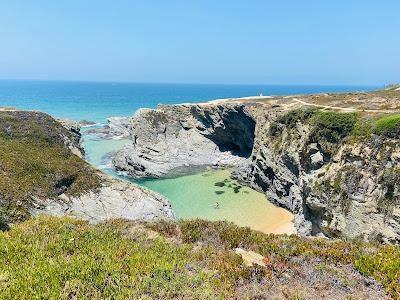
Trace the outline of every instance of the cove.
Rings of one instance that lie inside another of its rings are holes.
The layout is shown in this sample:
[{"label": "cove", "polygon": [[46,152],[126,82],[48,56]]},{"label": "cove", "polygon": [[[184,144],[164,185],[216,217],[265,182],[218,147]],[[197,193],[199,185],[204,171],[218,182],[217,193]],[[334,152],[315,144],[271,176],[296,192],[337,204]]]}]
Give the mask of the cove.
[{"label": "cove", "polygon": [[111,165],[110,157],[112,153],[122,148],[130,140],[126,139],[104,139],[96,135],[86,134],[84,130],[84,148],[86,153],[85,157],[88,162],[105,172],[148,188],[168,198],[177,217],[183,219],[192,219],[199,218],[213,221],[224,220],[232,222],[239,226],[246,226],[265,233],[286,234],[295,233],[292,213],[269,202],[264,194],[256,191],[230,178],[230,170],[209,168],[190,174],[169,178],[156,179],[136,180],[120,176],[115,172]]}]

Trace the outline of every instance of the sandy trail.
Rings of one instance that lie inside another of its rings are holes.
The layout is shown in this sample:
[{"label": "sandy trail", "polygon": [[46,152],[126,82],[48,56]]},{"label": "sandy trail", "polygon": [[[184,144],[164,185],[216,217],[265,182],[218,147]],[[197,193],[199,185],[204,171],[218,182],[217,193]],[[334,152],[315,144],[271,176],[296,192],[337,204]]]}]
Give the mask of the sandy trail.
[{"label": "sandy trail", "polygon": [[343,107],[333,106],[310,103],[309,103],[297,98],[293,98],[291,99],[303,105],[316,107],[330,109],[345,111],[350,112],[356,112],[361,111],[365,112],[378,113],[395,113],[400,111],[394,110],[377,110],[361,109],[357,109],[353,107],[347,107],[349,108]]}]

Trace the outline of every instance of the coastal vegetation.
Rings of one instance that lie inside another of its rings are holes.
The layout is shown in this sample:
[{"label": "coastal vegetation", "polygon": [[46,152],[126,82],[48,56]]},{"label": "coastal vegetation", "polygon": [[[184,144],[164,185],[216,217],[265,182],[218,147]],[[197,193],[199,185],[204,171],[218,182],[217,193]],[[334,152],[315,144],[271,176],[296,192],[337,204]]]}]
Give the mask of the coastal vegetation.
[{"label": "coastal vegetation", "polygon": [[[295,236],[268,235],[245,228],[241,228],[226,222],[212,222],[200,220],[182,221],[178,223],[141,224],[120,220],[93,225],[71,218],[39,217],[14,226],[11,230],[0,233],[0,299],[16,298],[21,299],[44,298],[73,299],[176,298],[220,299],[229,298],[251,298],[271,290],[277,293],[274,287],[279,286],[280,280],[288,280],[287,285],[302,284],[310,276],[317,276],[322,284],[328,284],[330,289],[347,290],[356,295],[361,287],[360,282],[372,277],[383,285],[387,293],[395,299],[399,298],[400,247],[361,242],[302,238]],[[280,292],[289,299],[301,299],[309,293],[315,291],[313,286],[305,285],[298,289],[286,288]],[[263,259],[260,264],[246,264],[246,258],[234,253],[237,247],[262,254]]]},{"label": "coastal vegetation", "polygon": [[302,108],[298,109],[292,110],[278,117],[270,126],[270,134],[274,137],[285,130],[292,132],[297,125],[308,125],[310,128],[310,132],[308,136],[308,143],[319,143],[326,153],[332,155],[337,148],[339,142],[350,135],[357,132],[354,129],[357,122],[360,119],[358,113],[346,113],[331,111],[324,112],[314,108]]},{"label": "coastal vegetation", "polygon": [[310,134],[310,140],[313,142],[321,142],[325,141],[331,143],[336,143],[349,135],[352,131],[355,123],[357,119],[357,113],[349,113],[327,112],[319,112],[315,117],[315,118],[312,122],[313,128]]},{"label": "coastal vegetation", "polygon": [[280,132],[280,129],[286,128],[290,130],[294,128],[299,124],[309,124],[312,128],[310,135],[310,141],[314,142],[323,140],[331,143],[335,143],[347,136],[352,132],[355,123],[358,117],[356,113],[345,113],[330,111],[328,112],[320,111],[314,108],[302,108],[298,109],[292,110],[278,117],[277,120],[272,123],[270,127],[270,132],[273,136]]},{"label": "coastal vegetation", "polygon": [[315,108],[302,108],[291,110],[280,116],[272,123],[269,128],[271,136],[277,136],[284,128],[291,130],[299,124],[311,125],[310,142],[319,142],[324,141],[332,143],[337,143],[346,137],[350,137],[357,141],[363,138],[369,138],[373,134],[390,138],[400,138],[400,114],[395,114],[372,116],[367,114],[329,111],[320,111]]},{"label": "coastal vegetation", "polygon": [[400,114],[393,114],[395,115],[391,115],[379,118],[376,122],[375,133],[386,136],[390,138],[399,138],[400,136]]},{"label": "coastal vegetation", "polygon": [[66,144],[67,141],[74,143],[70,132],[49,116],[43,113],[22,111],[2,111],[0,115],[0,201],[3,221],[12,222],[24,220],[29,216],[29,210],[36,201],[39,206],[41,199],[55,198],[62,193],[74,196],[95,188],[99,185],[99,179],[94,170],[81,158],[73,154]]},{"label": "coastal vegetation", "polygon": [[278,117],[277,120],[273,122],[270,126],[270,134],[274,136],[278,134],[282,128],[284,126],[288,128],[289,129],[293,129],[298,123],[299,122],[303,123],[308,121],[312,116],[314,116],[317,111],[316,109],[312,108],[307,108],[305,109],[297,109],[291,110],[288,112]]},{"label": "coastal vegetation", "polygon": [[320,259],[324,263],[339,266],[349,265],[350,266],[366,275],[371,276],[383,284],[391,295],[395,297],[400,297],[400,286],[398,285],[400,278],[400,247],[392,245],[385,245],[374,243],[367,243],[360,241],[354,241],[314,239],[303,238],[296,236],[284,236],[268,235],[242,227],[241,228],[225,222],[210,222],[202,220],[194,220],[190,221],[183,221],[179,225],[183,241],[192,243],[199,242],[211,245],[218,245],[226,249],[233,249],[237,247],[241,247],[255,251],[263,255],[267,261],[272,264],[271,272],[279,271],[281,264],[287,264],[286,268],[292,265],[290,262],[300,258],[303,260],[312,260],[316,258]]}]

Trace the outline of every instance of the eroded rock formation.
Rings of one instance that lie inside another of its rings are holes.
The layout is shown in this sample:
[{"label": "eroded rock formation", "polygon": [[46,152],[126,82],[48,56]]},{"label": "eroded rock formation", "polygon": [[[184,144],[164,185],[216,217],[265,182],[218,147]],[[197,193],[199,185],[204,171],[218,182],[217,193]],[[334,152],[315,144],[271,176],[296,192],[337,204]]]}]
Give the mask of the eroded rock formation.
[{"label": "eroded rock formation", "polygon": [[212,106],[204,105],[180,105],[176,106],[161,106],[158,110],[140,109],[130,121],[129,129],[133,143],[128,145],[120,151],[113,160],[117,170],[126,172],[130,176],[135,178],[168,176],[187,171],[197,167],[210,166],[241,166],[252,153],[254,139],[255,121],[247,112],[243,106],[237,105]]},{"label": "eroded rock formation", "polygon": [[101,181],[100,186],[95,190],[83,193],[77,196],[69,196],[65,194],[60,194],[57,199],[51,199],[41,200],[33,202],[31,211],[32,215],[45,214],[60,216],[66,215],[94,222],[104,221],[110,219],[121,218],[131,220],[146,221],[175,220],[175,215],[171,208],[169,201],[164,197],[147,189],[131,183],[114,178],[104,174],[99,174]]}]

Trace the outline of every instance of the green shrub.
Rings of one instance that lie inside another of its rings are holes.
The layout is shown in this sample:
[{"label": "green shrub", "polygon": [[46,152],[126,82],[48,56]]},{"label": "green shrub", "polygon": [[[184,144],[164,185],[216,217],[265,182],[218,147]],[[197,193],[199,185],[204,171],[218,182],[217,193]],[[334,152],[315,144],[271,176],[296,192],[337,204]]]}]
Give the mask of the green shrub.
[{"label": "green shrub", "polygon": [[375,125],[375,121],[376,117],[374,116],[363,115],[359,115],[353,127],[352,134],[348,137],[351,138],[352,143],[353,142],[357,142],[364,141],[369,138],[371,137]]},{"label": "green shrub", "polygon": [[304,123],[308,122],[312,124],[313,128],[310,135],[310,140],[313,142],[324,142],[335,143],[351,134],[358,118],[356,113],[323,112],[320,112],[314,108],[308,108],[304,109],[298,109],[290,111],[280,117],[270,125],[270,135],[276,135],[285,127],[292,130],[299,122]]},{"label": "green shrub", "polygon": [[319,112],[315,117],[313,121],[314,126],[310,134],[310,141],[315,142],[326,141],[330,143],[338,143],[342,139],[349,135],[352,131],[357,119],[357,114],[355,113],[324,112]]},{"label": "green shrub", "polygon": [[376,125],[374,131],[377,134],[386,136],[392,138],[399,138],[400,136],[400,114],[395,114],[397,115],[392,115],[384,117],[381,118],[376,121]]},{"label": "green shrub", "polygon": [[313,108],[307,108],[303,109],[298,109],[292,110],[283,115],[278,117],[276,121],[273,122],[270,126],[270,134],[272,135],[276,135],[282,127],[283,126],[284,126],[290,129],[294,128],[298,122],[305,122],[311,118],[316,112],[317,110]]},{"label": "green shrub", "polygon": [[392,295],[394,299],[399,299],[400,295],[400,246],[393,246],[389,245],[384,247],[380,247],[377,251],[371,254],[367,253],[361,253],[357,259],[354,264],[356,269],[362,273],[366,275],[371,276],[381,283],[385,287],[387,292]]}]

